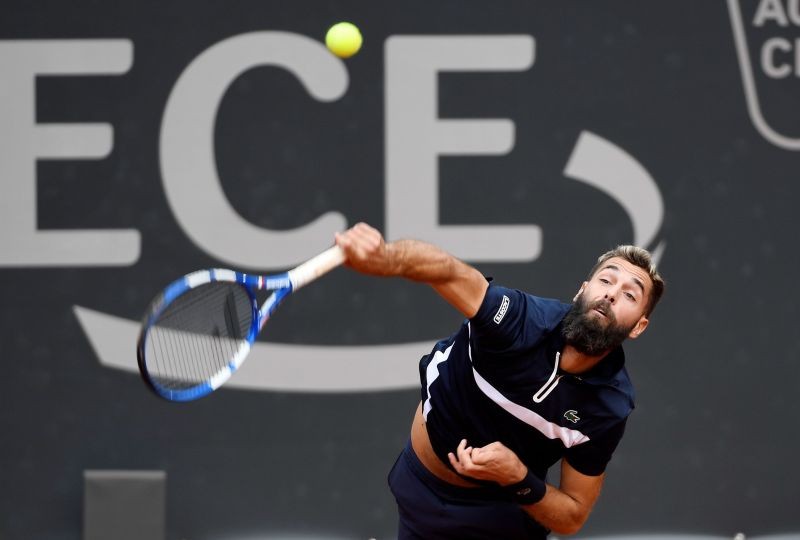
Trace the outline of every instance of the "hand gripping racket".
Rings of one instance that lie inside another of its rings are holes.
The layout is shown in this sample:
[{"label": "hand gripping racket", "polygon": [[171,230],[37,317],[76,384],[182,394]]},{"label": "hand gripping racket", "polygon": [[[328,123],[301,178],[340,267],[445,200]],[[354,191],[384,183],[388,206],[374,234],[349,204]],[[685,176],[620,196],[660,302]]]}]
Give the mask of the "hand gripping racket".
[{"label": "hand gripping racket", "polygon": [[[287,272],[270,276],[255,276],[224,269],[211,269],[194,272],[171,283],[151,303],[144,317],[137,345],[137,355],[140,372],[148,386],[159,396],[168,400],[180,402],[198,399],[219,388],[242,364],[259,332],[280,303],[291,293],[344,263],[345,256],[337,245]],[[255,293],[258,289],[272,292],[259,309]]]}]

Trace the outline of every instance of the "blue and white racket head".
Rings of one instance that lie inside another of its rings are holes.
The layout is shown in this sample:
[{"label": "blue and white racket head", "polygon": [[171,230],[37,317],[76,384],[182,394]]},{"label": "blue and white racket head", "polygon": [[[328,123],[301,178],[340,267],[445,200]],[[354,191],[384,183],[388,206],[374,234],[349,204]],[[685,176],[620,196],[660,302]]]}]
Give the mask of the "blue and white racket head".
[{"label": "blue and white racket head", "polygon": [[[285,297],[342,264],[345,260],[344,252],[336,245],[285,273],[268,276],[254,276],[226,269],[203,270],[189,274],[171,283],[151,304],[144,317],[137,345],[137,357],[141,374],[148,386],[159,396],[171,401],[191,401],[207,395],[217,389],[235,373],[243,362],[262,327]],[[272,292],[259,310],[255,290],[267,290]]]},{"label": "blue and white racket head", "polygon": [[177,402],[196,400],[214,391],[232,376],[242,364],[258,334],[260,314],[254,290],[262,284],[264,279],[225,269],[209,269],[191,273],[169,284],[151,304],[145,315],[137,345],[137,355],[140,372],[147,385],[160,397]]}]

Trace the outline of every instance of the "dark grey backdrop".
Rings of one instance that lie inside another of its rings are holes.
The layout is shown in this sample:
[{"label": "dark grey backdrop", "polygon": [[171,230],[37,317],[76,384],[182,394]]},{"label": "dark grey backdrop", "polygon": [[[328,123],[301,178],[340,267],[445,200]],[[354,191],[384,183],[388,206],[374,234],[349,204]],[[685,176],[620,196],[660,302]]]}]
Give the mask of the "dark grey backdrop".
[{"label": "dark grey backdrop", "polygon": [[[78,539],[81,531],[82,473],[85,469],[164,469],[168,475],[168,539],[272,538],[298,534],[347,538],[392,538],[396,517],[384,477],[404,442],[418,395],[417,389],[351,393],[309,393],[224,390],[189,406],[174,406],[153,398],[134,374],[102,367],[72,310],[75,304],[135,321],[158,288],[187,270],[223,264],[191,243],[168,207],[160,178],[158,136],[167,97],[181,72],[201,52],[223,39],[249,31],[281,30],[321,40],[327,26],[340,19],[356,21],[366,35],[364,49],[346,63],[351,83],[341,100],[326,104],[311,100],[287,71],[268,67],[251,70],[232,84],[219,109],[214,140],[219,173],[231,204],[250,222],[270,229],[292,229],[331,209],[383,228],[385,180],[384,41],[392,35],[531,35],[536,40],[536,61],[529,70],[501,73],[448,73],[439,75],[440,118],[509,118],[516,124],[515,147],[505,156],[441,157],[439,173],[442,223],[535,223],[543,229],[542,253],[533,263],[479,263],[479,268],[504,283],[562,299],[570,299],[595,256],[613,244],[632,240],[631,220],[611,196],[564,177],[564,168],[582,130],[595,132],[631,154],[653,177],[663,197],[664,217],[657,240],[666,242],[661,265],[669,290],[644,337],[629,348],[629,367],[637,387],[638,405],[609,473],[603,495],[582,536],[645,533],[714,535],[800,533],[800,485],[796,472],[800,343],[796,268],[800,152],[774,144],[761,135],[748,113],[729,10],[735,2],[650,2],[296,1],[55,2],[5,0],[0,21],[0,40],[125,38],[134,43],[133,67],[122,76],[38,77],[35,98],[37,123],[106,122],[114,126],[114,148],[105,160],[40,160],[36,169],[38,229],[139,229],[142,253],[131,266],[0,266],[2,309],[0,538],[8,539]],[[446,336],[460,318],[426,287],[402,282],[373,280],[340,269],[283,307],[261,339],[284,343],[339,345],[399,343]],[[759,68],[760,47],[769,38],[781,35],[795,48],[800,22],[752,24],[759,3],[743,0],[741,7],[764,116],[785,135],[799,137],[800,76],[771,79]],[[0,197],[6,197],[16,180],[2,178]],[[793,51],[780,51],[775,60],[792,65]],[[0,130],[13,137],[15,126],[0,118]],[[13,243],[16,231],[6,226],[0,233]]]}]

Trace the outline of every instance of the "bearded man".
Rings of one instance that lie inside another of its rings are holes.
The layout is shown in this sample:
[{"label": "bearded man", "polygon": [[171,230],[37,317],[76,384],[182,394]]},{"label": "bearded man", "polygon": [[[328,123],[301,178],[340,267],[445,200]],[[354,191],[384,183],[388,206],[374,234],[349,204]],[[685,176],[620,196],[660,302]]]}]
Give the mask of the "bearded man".
[{"label": "bearded man", "polygon": [[[437,343],[420,362],[421,400],[412,424],[410,439],[389,474],[389,484],[399,507],[399,540],[543,539],[551,532],[573,534],[582,527],[599,495],[607,465],[624,433],[626,421],[634,406],[634,390],[624,365],[623,340],[636,338],[648,327],[649,317],[664,291],[664,283],[646,249],[623,245],[600,256],[570,305],[490,283],[479,271],[433,245],[411,239],[387,243],[378,230],[362,223],[335,237],[346,256],[346,265],[357,271],[373,276],[397,276],[428,284],[467,319],[453,335]],[[561,472],[558,487],[546,482],[547,470],[560,460]]]}]

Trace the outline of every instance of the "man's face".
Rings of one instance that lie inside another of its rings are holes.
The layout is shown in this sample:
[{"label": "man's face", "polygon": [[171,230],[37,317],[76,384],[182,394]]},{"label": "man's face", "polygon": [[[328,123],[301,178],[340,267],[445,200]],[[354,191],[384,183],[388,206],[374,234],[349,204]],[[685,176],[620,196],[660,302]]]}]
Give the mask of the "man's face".
[{"label": "man's face", "polygon": [[646,271],[620,258],[608,259],[602,266],[581,288],[574,300],[574,304],[564,321],[564,334],[568,342],[581,352],[592,355],[598,355],[619,345],[628,337],[635,338],[643,332],[648,323],[645,312],[652,283]]}]

